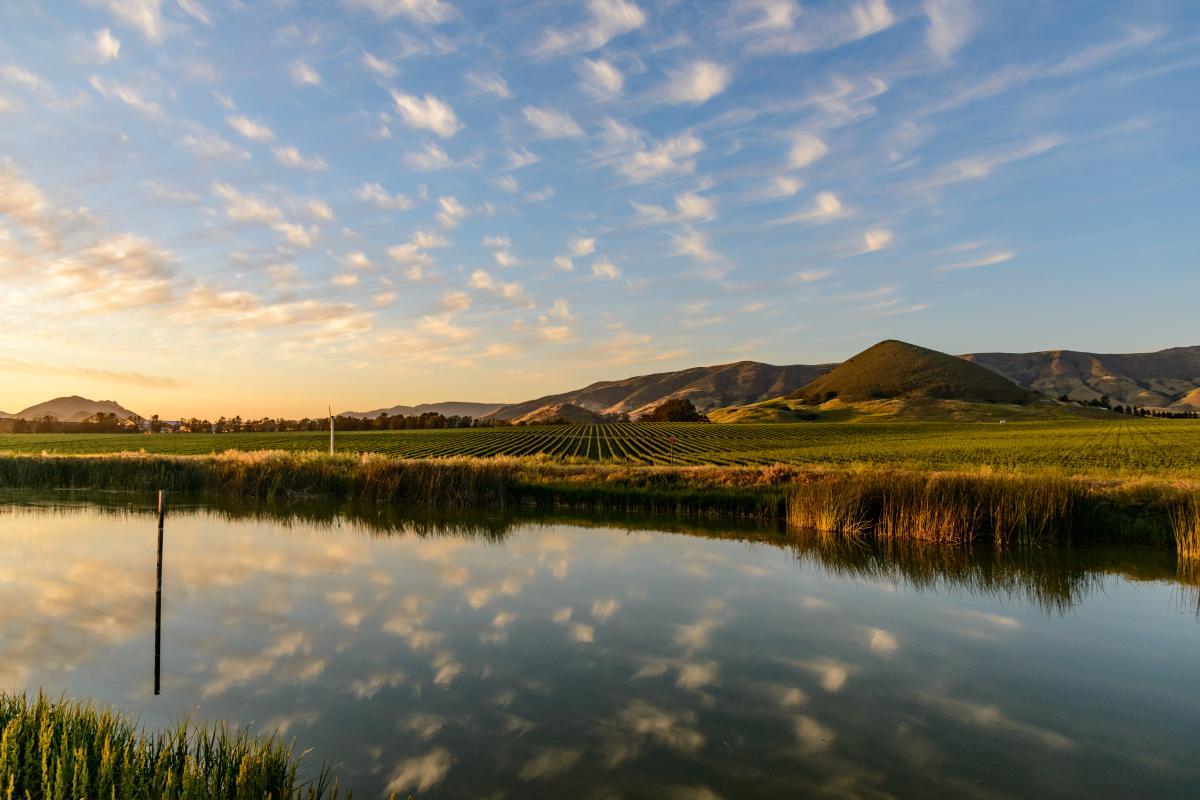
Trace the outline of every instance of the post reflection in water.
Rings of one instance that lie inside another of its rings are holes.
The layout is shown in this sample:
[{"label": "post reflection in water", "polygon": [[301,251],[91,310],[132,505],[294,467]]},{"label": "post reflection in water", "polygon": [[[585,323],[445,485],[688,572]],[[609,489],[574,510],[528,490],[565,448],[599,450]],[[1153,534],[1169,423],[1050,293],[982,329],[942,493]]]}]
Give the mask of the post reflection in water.
[{"label": "post reflection in water", "polygon": [[159,489],[158,497],[157,561],[156,566],[155,622],[154,641],[154,695],[158,696],[161,692],[161,644],[162,622],[162,576],[164,541],[165,491]]},{"label": "post reflection in water", "polygon": [[[83,503],[73,508],[32,497],[0,509],[0,688],[64,693],[118,706],[152,727],[189,716],[273,731],[332,763],[360,798],[392,791],[421,797],[538,796],[710,797],[847,796],[1187,796],[1200,776],[1190,745],[1200,714],[1191,669],[1200,650],[1192,573],[1159,550],[944,548],[903,541],[882,545],[751,527],[595,516],[429,515],[375,507],[202,505],[172,494],[172,597],[165,612],[161,603],[165,512],[160,514],[156,570],[154,694],[147,693],[140,669],[147,634],[145,524],[154,510]],[[161,676],[162,627],[172,628],[170,669]]]}]

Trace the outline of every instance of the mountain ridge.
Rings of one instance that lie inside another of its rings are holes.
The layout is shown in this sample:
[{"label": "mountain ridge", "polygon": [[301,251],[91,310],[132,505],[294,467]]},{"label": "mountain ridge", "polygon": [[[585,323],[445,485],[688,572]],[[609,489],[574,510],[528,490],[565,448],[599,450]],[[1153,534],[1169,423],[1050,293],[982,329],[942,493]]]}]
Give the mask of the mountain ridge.
[{"label": "mountain ridge", "polygon": [[71,395],[56,398],[36,404],[13,414],[0,414],[4,418],[33,420],[49,416],[65,422],[78,422],[97,413],[112,413],[123,419],[142,416],[111,400],[96,401],[77,395]]}]

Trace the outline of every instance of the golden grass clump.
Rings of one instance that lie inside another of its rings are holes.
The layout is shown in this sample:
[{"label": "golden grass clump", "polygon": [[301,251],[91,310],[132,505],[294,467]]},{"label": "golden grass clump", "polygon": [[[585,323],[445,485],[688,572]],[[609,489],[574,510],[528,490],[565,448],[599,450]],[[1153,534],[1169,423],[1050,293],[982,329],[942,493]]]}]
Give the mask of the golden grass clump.
[{"label": "golden grass clump", "polygon": [[1200,561],[1200,496],[1192,495],[1182,502],[1172,513],[1172,527],[1175,539],[1177,556],[1182,560],[1193,561]]}]

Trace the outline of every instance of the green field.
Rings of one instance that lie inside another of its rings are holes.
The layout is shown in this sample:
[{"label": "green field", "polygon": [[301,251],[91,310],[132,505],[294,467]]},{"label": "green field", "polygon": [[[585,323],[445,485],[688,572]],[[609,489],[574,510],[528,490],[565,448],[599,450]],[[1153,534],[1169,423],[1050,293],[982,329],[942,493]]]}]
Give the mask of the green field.
[{"label": "green field", "polygon": [[[1197,475],[1200,471],[1200,421],[1119,418],[1109,421],[1074,421],[995,424],[971,423],[886,423],[863,425],[813,423],[724,425],[686,423],[544,426],[382,432],[347,432],[336,435],[339,453],[371,452],[406,458],[432,458],[454,456],[538,456],[559,460],[663,465],[884,464],[936,468],[991,466],[1002,468],[1060,468],[1073,473],[1131,473]],[[327,433],[150,434],[29,434],[0,436],[0,452],[93,454],[132,451],[167,454],[206,454],[231,450],[321,451],[328,447]]]}]

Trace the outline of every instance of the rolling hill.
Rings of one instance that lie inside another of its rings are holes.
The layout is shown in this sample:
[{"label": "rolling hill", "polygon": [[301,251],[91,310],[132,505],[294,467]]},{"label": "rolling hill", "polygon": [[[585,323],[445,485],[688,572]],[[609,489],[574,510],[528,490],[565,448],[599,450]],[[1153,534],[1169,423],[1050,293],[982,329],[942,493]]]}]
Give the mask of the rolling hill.
[{"label": "rolling hill", "polygon": [[541,407],[514,420],[517,424],[543,424],[561,421],[573,424],[591,424],[603,422],[601,415],[582,407],[568,403],[561,403]]},{"label": "rolling hill", "polygon": [[666,399],[680,397],[688,399],[702,412],[721,407],[755,402],[781,396],[809,382],[830,369],[833,365],[802,365],[778,366],[749,361],[633,377],[621,380],[597,382],[581,389],[505,406],[489,415],[497,419],[514,420],[548,405],[571,404],[599,414],[627,413],[634,417]]},{"label": "rolling hill", "polygon": [[1112,403],[1152,408],[1200,409],[1200,346],[1170,348],[1155,352],[1127,354],[1102,354],[1065,350],[1053,350],[1022,354],[1006,353],[979,353],[964,355],[964,359],[987,368],[1024,386],[1052,397],[1067,395],[1074,399],[1087,401],[1107,395]]},{"label": "rolling hill", "polygon": [[421,404],[413,406],[399,405],[362,412],[349,411],[341,412],[338,416],[368,419],[373,419],[384,413],[390,416],[402,415],[407,416],[418,416],[424,413],[437,413],[446,416],[464,416],[478,418],[487,416],[505,405],[501,403],[450,402]]},{"label": "rolling hill", "polygon": [[947,400],[986,403],[1022,404],[1037,398],[1035,393],[992,371],[964,359],[896,340],[885,340],[856,355],[788,396],[792,399],[801,399],[810,404],[818,404],[837,399],[841,404],[883,400]]},{"label": "rolling hill", "polygon": [[13,414],[0,414],[0,416],[30,420],[40,419],[49,416],[63,422],[76,422],[98,413],[114,413],[121,419],[141,416],[111,400],[94,401],[80,396],[69,396],[58,398],[34,405]]}]

